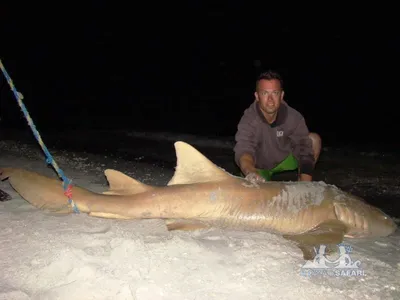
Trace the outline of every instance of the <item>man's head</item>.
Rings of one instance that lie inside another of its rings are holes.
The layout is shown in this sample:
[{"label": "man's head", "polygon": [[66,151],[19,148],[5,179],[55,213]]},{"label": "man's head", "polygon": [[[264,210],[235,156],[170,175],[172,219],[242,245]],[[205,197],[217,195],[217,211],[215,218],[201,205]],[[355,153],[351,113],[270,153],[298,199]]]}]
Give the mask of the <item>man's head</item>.
[{"label": "man's head", "polygon": [[254,94],[257,102],[258,102],[262,111],[266,117],[268,116],[274,119],[277,113],[284,96],[283,85],[283,81],[281,77],[277,72],[272,71],[268,71],[261,74],[258,78],[256,82],[256,90]]}]

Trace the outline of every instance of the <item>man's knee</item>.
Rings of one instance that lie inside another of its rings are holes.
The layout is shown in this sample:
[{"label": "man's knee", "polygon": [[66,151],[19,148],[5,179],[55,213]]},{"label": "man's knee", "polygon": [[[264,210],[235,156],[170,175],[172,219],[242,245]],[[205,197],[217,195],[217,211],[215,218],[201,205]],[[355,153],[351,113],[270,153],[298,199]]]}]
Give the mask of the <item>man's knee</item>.
[{"label": "man's knee", "polygon": [[320,149],[321,145],[321,138],[317,133],[311,132],[310,134],[309,132],[309,137],[311,138],[313,145],[318,146]]},{"label": "man's knee", "polygon": [[321,150],[322,141],[320,136],[316,133],[312,132],[313,133],[309,133],[309,136],[312,141],[313,151],[314,149],[314,155],[316,159],[317,160],[318,160]]}]

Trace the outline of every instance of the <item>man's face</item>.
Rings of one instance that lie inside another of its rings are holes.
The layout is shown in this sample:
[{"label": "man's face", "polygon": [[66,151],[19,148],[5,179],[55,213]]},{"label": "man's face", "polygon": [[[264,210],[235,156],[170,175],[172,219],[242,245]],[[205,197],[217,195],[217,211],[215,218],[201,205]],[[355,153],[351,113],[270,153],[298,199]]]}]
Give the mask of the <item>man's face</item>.
[{"label": "man's face", "polygon": [[274,79],[272,80],[262,80],[258,83],[258,87],[255,93],[255,97],[259,104],[262,111],[267,114],[272,115],[276,114],[279,108],[284,95],[284,92],[281,87],[279,80]]}]

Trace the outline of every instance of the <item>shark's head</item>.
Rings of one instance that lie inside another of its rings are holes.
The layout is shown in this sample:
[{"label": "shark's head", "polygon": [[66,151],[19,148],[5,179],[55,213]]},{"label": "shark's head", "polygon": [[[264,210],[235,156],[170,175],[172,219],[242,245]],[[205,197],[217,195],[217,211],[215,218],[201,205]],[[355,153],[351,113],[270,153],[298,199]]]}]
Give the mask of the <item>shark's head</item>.
[{"label": "shark's head", "polygon": [[381,236],[387,236],[395,232],[398,226],[392,218],[381,210],[375,207],[371,207],[370,210],[370,214],[371,218],[370,219],[374,221],[372,221],[369,229],[372,234],[374,235]]},{"label": "shark's head", "polygon": [[330,186],[328,190],[329,196],[332,200],[334,205],[336,217],[348,227],[349,231],[346,236],[355,238],[388,236],[396,231],[397,225],[391,217],[378,208],[369,203],[361,197],[342,190],[334,186]]}]

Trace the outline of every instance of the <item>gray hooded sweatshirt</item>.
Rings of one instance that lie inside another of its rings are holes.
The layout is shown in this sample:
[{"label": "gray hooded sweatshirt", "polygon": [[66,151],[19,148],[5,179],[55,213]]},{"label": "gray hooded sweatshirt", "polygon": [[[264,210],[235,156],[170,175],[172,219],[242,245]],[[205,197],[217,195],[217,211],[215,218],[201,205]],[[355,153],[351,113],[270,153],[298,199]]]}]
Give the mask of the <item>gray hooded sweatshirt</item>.
[{"label": "gray hooded sweatshirt", "polygon": [[297,111],[289,106],[284,101],[280,106],[275,123],[270,124],[266,121],[259,107],[258,103],[255,100],[245,111],[238,125],[238,129],[235,138],[236,144],[234,148],[235,156],[235,160],[238,165],[240,157],[245,153],[251,154],[258,169],[270,169],[274,167],[286,158],[291,152],[297,160],[299,165],[300,173],[312,175],[314,167],[314,159],[311,139],[308,137],[309,131],[303,116]]}]

